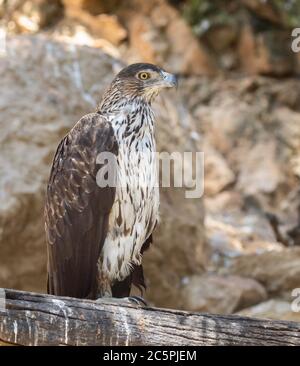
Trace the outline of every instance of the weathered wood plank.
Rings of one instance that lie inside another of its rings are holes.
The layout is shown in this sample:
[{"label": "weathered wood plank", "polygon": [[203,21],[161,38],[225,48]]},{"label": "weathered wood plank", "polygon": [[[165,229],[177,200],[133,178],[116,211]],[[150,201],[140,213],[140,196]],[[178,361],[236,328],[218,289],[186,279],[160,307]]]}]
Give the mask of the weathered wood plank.
[{"label": "weathered wood plank", "polygon": [[6,297],[5,308],[0,308],[0,341],[23,345],[168,345],[300,345],[300,323],[283,321],[260,320],[246,317],[203,314],[156,308],[137,308],[126,304],[122,305],[106,299],[98,302],[30,293],[12,290],[5,290]]},{"label": "weathered wood plank", "polygon": [[0,347],[3,346],[17,346],[14,344],[0,341]]}]

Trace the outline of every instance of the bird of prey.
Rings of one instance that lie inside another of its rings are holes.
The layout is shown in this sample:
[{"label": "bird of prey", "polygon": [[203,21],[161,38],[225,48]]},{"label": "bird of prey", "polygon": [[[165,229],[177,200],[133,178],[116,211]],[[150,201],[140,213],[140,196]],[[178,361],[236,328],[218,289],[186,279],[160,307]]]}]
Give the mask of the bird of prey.
[{"label": "bird of prey", "polygon": [[[48,293],[60,296],[95,299],[102,297],[129,297],[132,284],[141,289],[145,287],[142,264],[142,255],[152,242],[152,233],[158,220],[159,202],[158,181],[155,154],[154,119],[151,103],[162,89],[178,85],[176,76],[154,65],[145,63],[138,63],[128,66],[119,72],[104,95],[95,113],[87,114],[81,118],[59,144],[54,159],[47,188],[45,208],[45,225],[48,259]],[[97,173],[109,163],[96,160],[100,153],[108,153],[115,158],[114,170],[115,184],[99,185],[97,179]]]}]

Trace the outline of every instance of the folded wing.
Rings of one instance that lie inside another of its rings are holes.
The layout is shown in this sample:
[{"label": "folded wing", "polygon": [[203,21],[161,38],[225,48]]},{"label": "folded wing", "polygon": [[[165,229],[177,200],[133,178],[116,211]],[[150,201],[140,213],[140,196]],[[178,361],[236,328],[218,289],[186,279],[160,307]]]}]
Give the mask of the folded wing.
[{"label": "folded wing", "polygon": [[109,152],[117,155],[118,149],[113,130],[108,122],[98,114],[94,113],[83,117],[60,143],[55,155],[46,194],[45,215],[45,225],[48,254],[48,293],[62,296],[69,296],[81,298],[95,298],[97,290],[97,262],[105,239],[107,234],[109,214],[115,198],[115,187],[102,187],[97,186],[96,178],[97,172],[103,167],[96,162],[97,154],[104,152]]}]

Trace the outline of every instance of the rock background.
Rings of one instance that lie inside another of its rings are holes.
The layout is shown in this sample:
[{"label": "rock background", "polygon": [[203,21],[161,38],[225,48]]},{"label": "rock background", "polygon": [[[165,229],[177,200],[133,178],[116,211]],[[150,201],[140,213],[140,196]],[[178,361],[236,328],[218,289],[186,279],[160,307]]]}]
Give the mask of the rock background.
[{"label": "rock background", "polygon": [[227,2],[199,0],[104,1],[98,0],[14,0],[0,3],[0,25],[7,34],[6,47],[0,49],[0,142],[0,286],[45,292],[45,249],[43,225],[43,204],[45,187],[52,158],[58,142],[82,115],[93,110],[114,75],[124,64],[141,60],[158,64],[180,75],[180,84],[177,93],[164,93],[155,104],[158,117],[157,130],[158,151],[205,151],[205,193],[201,200],[185,199],[184,189],[162,189],[161,222],[155,234],[155,245],[145,255],[146,276],[148,281],[147,300],[158,306],[216,313],[238,313],[251,316],[299,320],[299,314],[290,307],[296,296],[295,288],[300,288],[300,115],[299,56],[291,51],[291,30],[300,20],[300,8],[297,1],[291,1],[288,9],[284,1],[232,0]]}]

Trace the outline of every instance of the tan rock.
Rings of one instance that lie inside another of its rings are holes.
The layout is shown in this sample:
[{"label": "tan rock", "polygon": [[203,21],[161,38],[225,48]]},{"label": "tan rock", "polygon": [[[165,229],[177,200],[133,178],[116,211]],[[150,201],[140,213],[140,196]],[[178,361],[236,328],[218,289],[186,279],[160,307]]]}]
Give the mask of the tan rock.
[{"label": "tan rock", "polygon": [[[171,6],[164,0],[157,0],[146,2],[139,0],[133,0],[129,2],[128,9],[122,9],[118,13],[129,31],[129,50],[124,54],[132,63],[141,60],[150,62],[154,62],[173,70],[175,73],[200,75],[205,74],[213,75],[216,71],[216,67],[211,57],[193,34],[190,28],[185,22],[177,10]],[[138,9],[137,13],[134,9]]]},{"label": "tan rock", "polygon": [[[195,115],[199,122],[199,128],[203,128],[205,137],[216,150],[221,152],[223,156],[227,157],[234,150],[233,159],[239,159],[245,155],[237,154],[235,149],[242,148],[246,151],[251,147],[251,142],[246,140],[243,136],[252,132],[252,126],[250,123],[256,120],[256,110],[239,97],[238,92],[232,92],[230,84],[221,91],[214,91],[216,93],[209,106],[201,103],[196,104]],[[226,160],[231,164],[235,162],[230,158]],[[243,144],[240,144],[241,137],[243,137]],[[194,90],[191,93],[198,95]],[[222,80],[220,80],[218,85],[222,84]],[[201,80],[199,80],[200,86],[201,84]],[[249,125],[249,129],[245,128]]]},{"label": "tan rock", "polygon": [[[3,121],[9,122],[0,124],[0,134],[1,154],[0,195],[1,199],[0,218],[0,286],[44,292],[46,281],[46,251],[44,235],[43,214],[44,193],[54,152],[60,140],[79,118],[88,112],[93,111],[103,92],[121,66],[119,62],[96,49],[53,42],[43,37],[27,37],[23,36],[9,39],[7,56],[0,59],[1,90],[0,107]],[[161,306],[177,306],[177,289],[183,276],[187,273],[198,273],[205,259],[203,252],[204,241],[202,199],[185,199],[184,189],[164,190],[161,195],[161,216],[162,222],[155,234],[155,245],[145,256],[146,272],[149,288],[147,299]],[[186,151],[201,149],[191,133],[195,131],[195,123],[183,106],[182,101],[167,93],[156,104],[158,121],[157,126],[158,150]],[[186,124],[181,124],[183,117]]]},{"label": "tan rock", "polygon": [[205,197],[205,206],[206,210],[209,214],[216,215],[220,213],[221,212],[239,212],[241,205],[242,207],[243,201],[242,196],[240,192],[237,192],[233,190],[225,190],[212,197]]},{"label": "tan rock", "polygon": [[25,32],[34,33],[41,29],[54,24],[62,18],[64,12],[63,5],[61,0],[55,0],[51,1],[43,0],[34,0],[36,1],[28,0],[22,1],[16,0],[18,1],[10,2],[13,4],[8,5],[8,9],[6,15],[10,23],[10,27],[14,29],[15,32]]},{"label": "tan rock", "polygon": [[254,254],[245,255],[233,258],[227,268],[223,268],[220,272],[233,275],[238,275],[255,279],[264,285],[268,292],[273,295],[281,294],[288,291],[291,291],[295,288],[300,287],[300,248],[286,248],[280,250]]},{"label": "tan rock", "polygon": [[237,310],[248,306],[251,304],[255,304],[265,300],[267,296],[265,289],[256,281],[252,279],[235,276],[222,276],[214,274],[204,274],[206,275],[188,277],[185,282],[188,283],[182,287],[183,308],[194,311],[223,314],[230,314]]},{"label": "tan rock", "polygon": [[75,20],[79,25],[86,27],[92,36],[95,40],[99,39],[104,39],[110,42],[114,45],[119,45],[127,36],[127,31],[120,23],[116,15],[112,15],[102,14],[94,16],[83,10],[71,7],[73,8],[67,8],[66,13],[67,19]]},{"label": "tan rock", "polygon": [[209,46],[211,48],[216,52],[224,52],[228,48],[232,46],[236,42],[238,35],[238,30],[235,24],[212,24],[212,26],[206,31],[202,37],[206,42]]},{"label": "tan rock", "polygon": [[[130,19],[131,19],[128,25],[129,35],[130,48],[128,52],[130,56],[127,56],[131,62],[137,62],[141,60],[151,63],[162,62],[162,58],[159,58],[159,54],[161,43],[159,40],[159,35],[156,29],[152,28],[150,20],[142,15],[138,14],[135,15],[131,14]],[[159,45],[155,44],[158,40]]]},{"label": "tan rock", "polygon": [[226,208],[221,206],[218,212],[211,213],[210,207],[205,199],[206,214],[205,219],[205,225],[207,241],[211,254],[210,258],[211,260],[207,268],[214,270],[220,267],[226,266],[231,262],[231,258],[242,256],[248,254],[252,254],[282,250],[284,245],[277,243],[272,230],[267,219],[257,214],[253,214],[245,213],[238,209],[231,210],[230,207]]},{"label": "tan rock", "polygon": [[[278,80],[261,77],[248,77],[237,80],[229,79],[217,79],[209,84],[201,78],[183,85],[182,89],[186,93],[185,99],[190,109],[194,111],[195,118],[199,121],[198,128],[204,141],[212,146],[215,150],[221,154],[230,170],[234,173],[237,184],[233,187],[244,196],[251,195],[256,203],[257,208],[261,207],[265,211],[273,210],[278,211],[278,207],[287,199],[287,192],[292,192],[300,185],[297,181],[298,169],[298,155],[300,139],[299,132],[300,114],[296,106],[296,100],[299,93],[299,87],[293,79],[283,80]],[[269,193],[275,193],[270,200]]]},{"label": "tan rock", "polygon": [[284,178],[282,174],[281,167],[278,162],[279,158],[276,151],[277,146],[274,140],[262,141],[256,144],[243,159],[239,176],[237,186],[244,194],[254,195],[260,192],[265,193],[270,193],[275,192],[278,186],[283,182]]},{"label": "tan rock", "polygon": [[[166,61],[167,61],[175,72],[187,75],[191,74],[194,75],[212,75],[216,73],[216,67],[213,60],[198,40],[195,38],[190,29],[183,19],[178,14],[175,19],[169,23],[166,32],[168,43],[171,47]],[[188,47],[184,46],[188,44]]]},{"label": "tan rock", "polygon": [[204,165],[205,169],[204,176],[205,192],[206,196],[211,196],[215,195],[231,184],[235,181],[235,175],[228,165],[226,161],[222,155],[214,148],[207,143],[203,146],[205,163]]},{"label": "tan rock", "polygon": [[264,318],[276,320],[300,321],[300,312],[294,312],[291,307],[291,302],[280,300],[272,299],[267,301],[266,301],[238,312],[237,314],[243,316],[247,316],[257,318]]},{"label": "tan rock", "polygon": [[64,6],[68,9],[73,9],[75,8],[82,11],[86,11],[93,15],[97,15],[101,13],[110,13],[120,4],[120,0],[111,0],[107,1],[103,0],[62,0],[64,4]]},{"label": "tan rock", "polygon": [[289,31],[278,29],[257,33],[254,32],[249,25],[242,27],[238,49],[239,57],[242,67],[247,73],[254,74],[259,74],[277,76],[282,76],[292,74],[294,70],[295,57],[290,48],[290,36]]},{"label": "tan rock", "polygon": [[[300,152],[300,127],[299,129],[300,121],[300,114],[299,112],[285,106],[277,107],[274,112],[280,125],[279,133],[279,137],[287,144],[296,152]],[[289,92],[286,90],[287,94]],[[293,85],[290,86],[293,87]]]},{"label": "tan rock", "polygon": [[53,41],[63,42],[67,44],[71,47],[72,45],[81,46],[85,46],[102,49],[101,51],[111,56],[111,57],[119,59],[120,57],[120,53],[118,49],[118,45],[114,45],[108,40],[103,38],[95,37],[89,27],[90,26],[83,26],[80,22],[73,18],[66,18],[61,22],[60,22],[53,32],[51,30],[47,33]]}]

